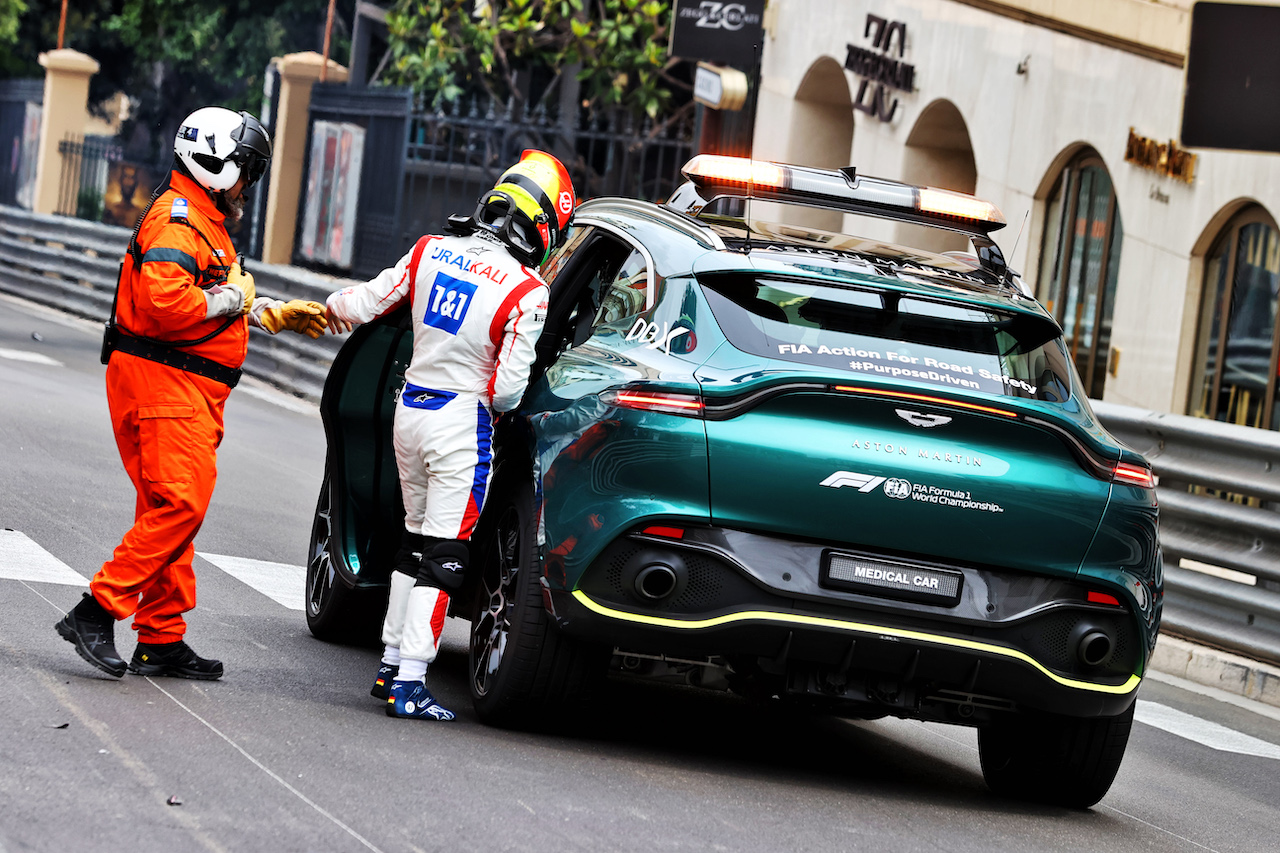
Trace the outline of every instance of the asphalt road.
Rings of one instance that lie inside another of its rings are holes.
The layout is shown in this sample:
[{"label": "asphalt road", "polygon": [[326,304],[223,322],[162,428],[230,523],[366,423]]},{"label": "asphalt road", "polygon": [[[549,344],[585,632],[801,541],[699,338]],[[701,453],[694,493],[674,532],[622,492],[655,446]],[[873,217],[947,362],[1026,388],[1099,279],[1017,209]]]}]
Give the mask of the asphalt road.
[{"label": "asphalt road", "polygon": [[[1280,711],[1189,685],[1148,678],[1126,760],[1109,795],[1090,812],[1040,807],[997,799],[984,788],[972,730],[891,720],[860,722],[795,717],[748,705],[731,696],[615,680],[592,715],[545,734],[501,731],[481,726],[469,707],[465,679],[465,626],[450,619],[443,651],[429,678],[441,701],[460,713],[455,724],[390,720],[367,694],[377,650],[326,645],[310,637],[300,610],[300,578],[323,461],[324,434],[315,408],[250,384],[232,394],[214,504],[196,544],[200,604],[189,617],[189,640],[201,653],[225,660],[228,675],[216,683],[101,675],[52,631],[132,520],[133,493],[114,453],[98,360],[98,328],[0,295],[0,529],[0,630],[0,851],[430,851],[457,850],[602,851],[991,851],[1280,851]],[[132,653],[132,634],[122,622],[116,632],[122,654]],[[267,582],[283,577],[284,593]]]}]

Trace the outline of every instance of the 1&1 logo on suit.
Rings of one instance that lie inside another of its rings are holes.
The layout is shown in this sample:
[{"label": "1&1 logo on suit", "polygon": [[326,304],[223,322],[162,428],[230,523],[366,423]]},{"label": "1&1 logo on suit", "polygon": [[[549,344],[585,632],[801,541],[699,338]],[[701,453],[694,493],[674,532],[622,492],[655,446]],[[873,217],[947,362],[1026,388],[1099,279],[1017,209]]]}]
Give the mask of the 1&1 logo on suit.
[{"label": "1&1 logo on suit", "polygon": [[437,272],[423,321],[425,325],[456,335],[473,299],[477,288],[476,284],[460,280],[441,272]]}]

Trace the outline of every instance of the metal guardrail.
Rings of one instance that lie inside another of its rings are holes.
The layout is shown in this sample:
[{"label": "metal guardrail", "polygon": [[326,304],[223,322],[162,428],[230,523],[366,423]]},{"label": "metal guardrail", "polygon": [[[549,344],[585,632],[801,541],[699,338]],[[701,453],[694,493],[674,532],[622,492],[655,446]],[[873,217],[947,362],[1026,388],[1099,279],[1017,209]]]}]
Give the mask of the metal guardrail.
[{"label": "metal guardrail", "polygon": [[[120,260],[129,241],[131,230],[62,216],[36,214],[14,207],[0,205],[0,289],[81,317],[105,322],[110,311]],[[273,336],[254,328],[244,369],[247,373],[298,396],[318,402],[329,367],[343,339],[328,335],[315,340],[289,333]],[[259,294],[282,299],[307,299],[322,302],[329,293],[352,283],[348,280],[330,277],[292,267],[255,263],[250,266]]]},{"label": "metal guardrail", "polygon": [[[1150,460],[1157,475],[1166,586],[1164,630],[1257,659],[1280,663],[1280,513],[1271,507],[1280,507],[1280,433],[1094,401],[1093,407],[1108,431]],[[129,238],[129,230],[64,217],[34,214],[15,207],[0,206],[0,289],[79,316],[104,321],[109,313],[119,262]],[[293,394],[318,402],[328,368],[342,340],[328,335],[314,341],[294,334],[269,335],[254,329],[245,371]],[[328,293],[350,282],[291,267],[254,264],[252,270],[259,292],[278,298],[323,300]],[[1253,584],[1182,567],[1183,559],[1228,569],[1253,577]],[[1254,498],[1257,507],[1198,492],[1195,487]]]},{"label": "metal guardrail", "polygon": [[[1160,536],[1165,568],[1165,602],[1162,630],[1259,660],[1280,663],[1280,503],[1280,433],[1180,415],[1160,414],[1140,409],[1093,401],[1093,408],[1108,431],[1148,459],[1159,479]],[[1183,566],[1183,560],[1231,571],[1213,574]]]}]

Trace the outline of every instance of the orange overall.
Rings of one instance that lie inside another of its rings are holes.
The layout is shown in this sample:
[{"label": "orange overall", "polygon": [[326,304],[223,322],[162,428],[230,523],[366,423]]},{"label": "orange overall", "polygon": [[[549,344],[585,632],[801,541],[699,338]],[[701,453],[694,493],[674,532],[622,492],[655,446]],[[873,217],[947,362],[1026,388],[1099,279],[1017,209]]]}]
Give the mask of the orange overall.
[{"label": "orange overall", "polygon": [[[193,541],[208,509],[216,478],[216,450],[223,436],[223,407],[231,389],[220,381],[116,350],[106,371],[107,398],[120,457],[137,493],[134,525],[89,585],[96,600],[119,620],[132,615],[140,643],[168,643],[182,640],[186,626],[182,614],[196,606]],[[223,279],[236,254],[223,224],[224,218],[206,192],[186,176],[174,172],[169,189],[157,199],[139,230],[140,268],[127,254],[118,296],[117,320],[124,332],[168,341],[195,340],[216,330],[228,320],[223,316],[206,320],[207,304],[200,286]],[[248,338],[247,321],[242,315],[213,339],[183,349],[236,369],[244,360]]]}]

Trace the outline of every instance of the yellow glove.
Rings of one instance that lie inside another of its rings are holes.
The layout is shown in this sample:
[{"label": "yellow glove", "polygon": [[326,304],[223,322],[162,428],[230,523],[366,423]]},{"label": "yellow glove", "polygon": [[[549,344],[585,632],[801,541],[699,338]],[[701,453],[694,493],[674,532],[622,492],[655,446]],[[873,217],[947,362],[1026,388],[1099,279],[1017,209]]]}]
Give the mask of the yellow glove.
[{"label": "yellow glove", "polygon": [[233,262],[227,276],[227,283],[235,286],[243,292],[245,297],[242,313],[248,313],[250,310],[256,296],[256,290],[252,274],[244,272],[238,262]]},{"label": "yellow glove", "polygon": [[299,333],[315,339],[323,335],[327,324],[324,306],[316,302],[293,300],[277,307],[269,307],[262,311],[259,320],[262,326],[273,335],[285,329]]}]

